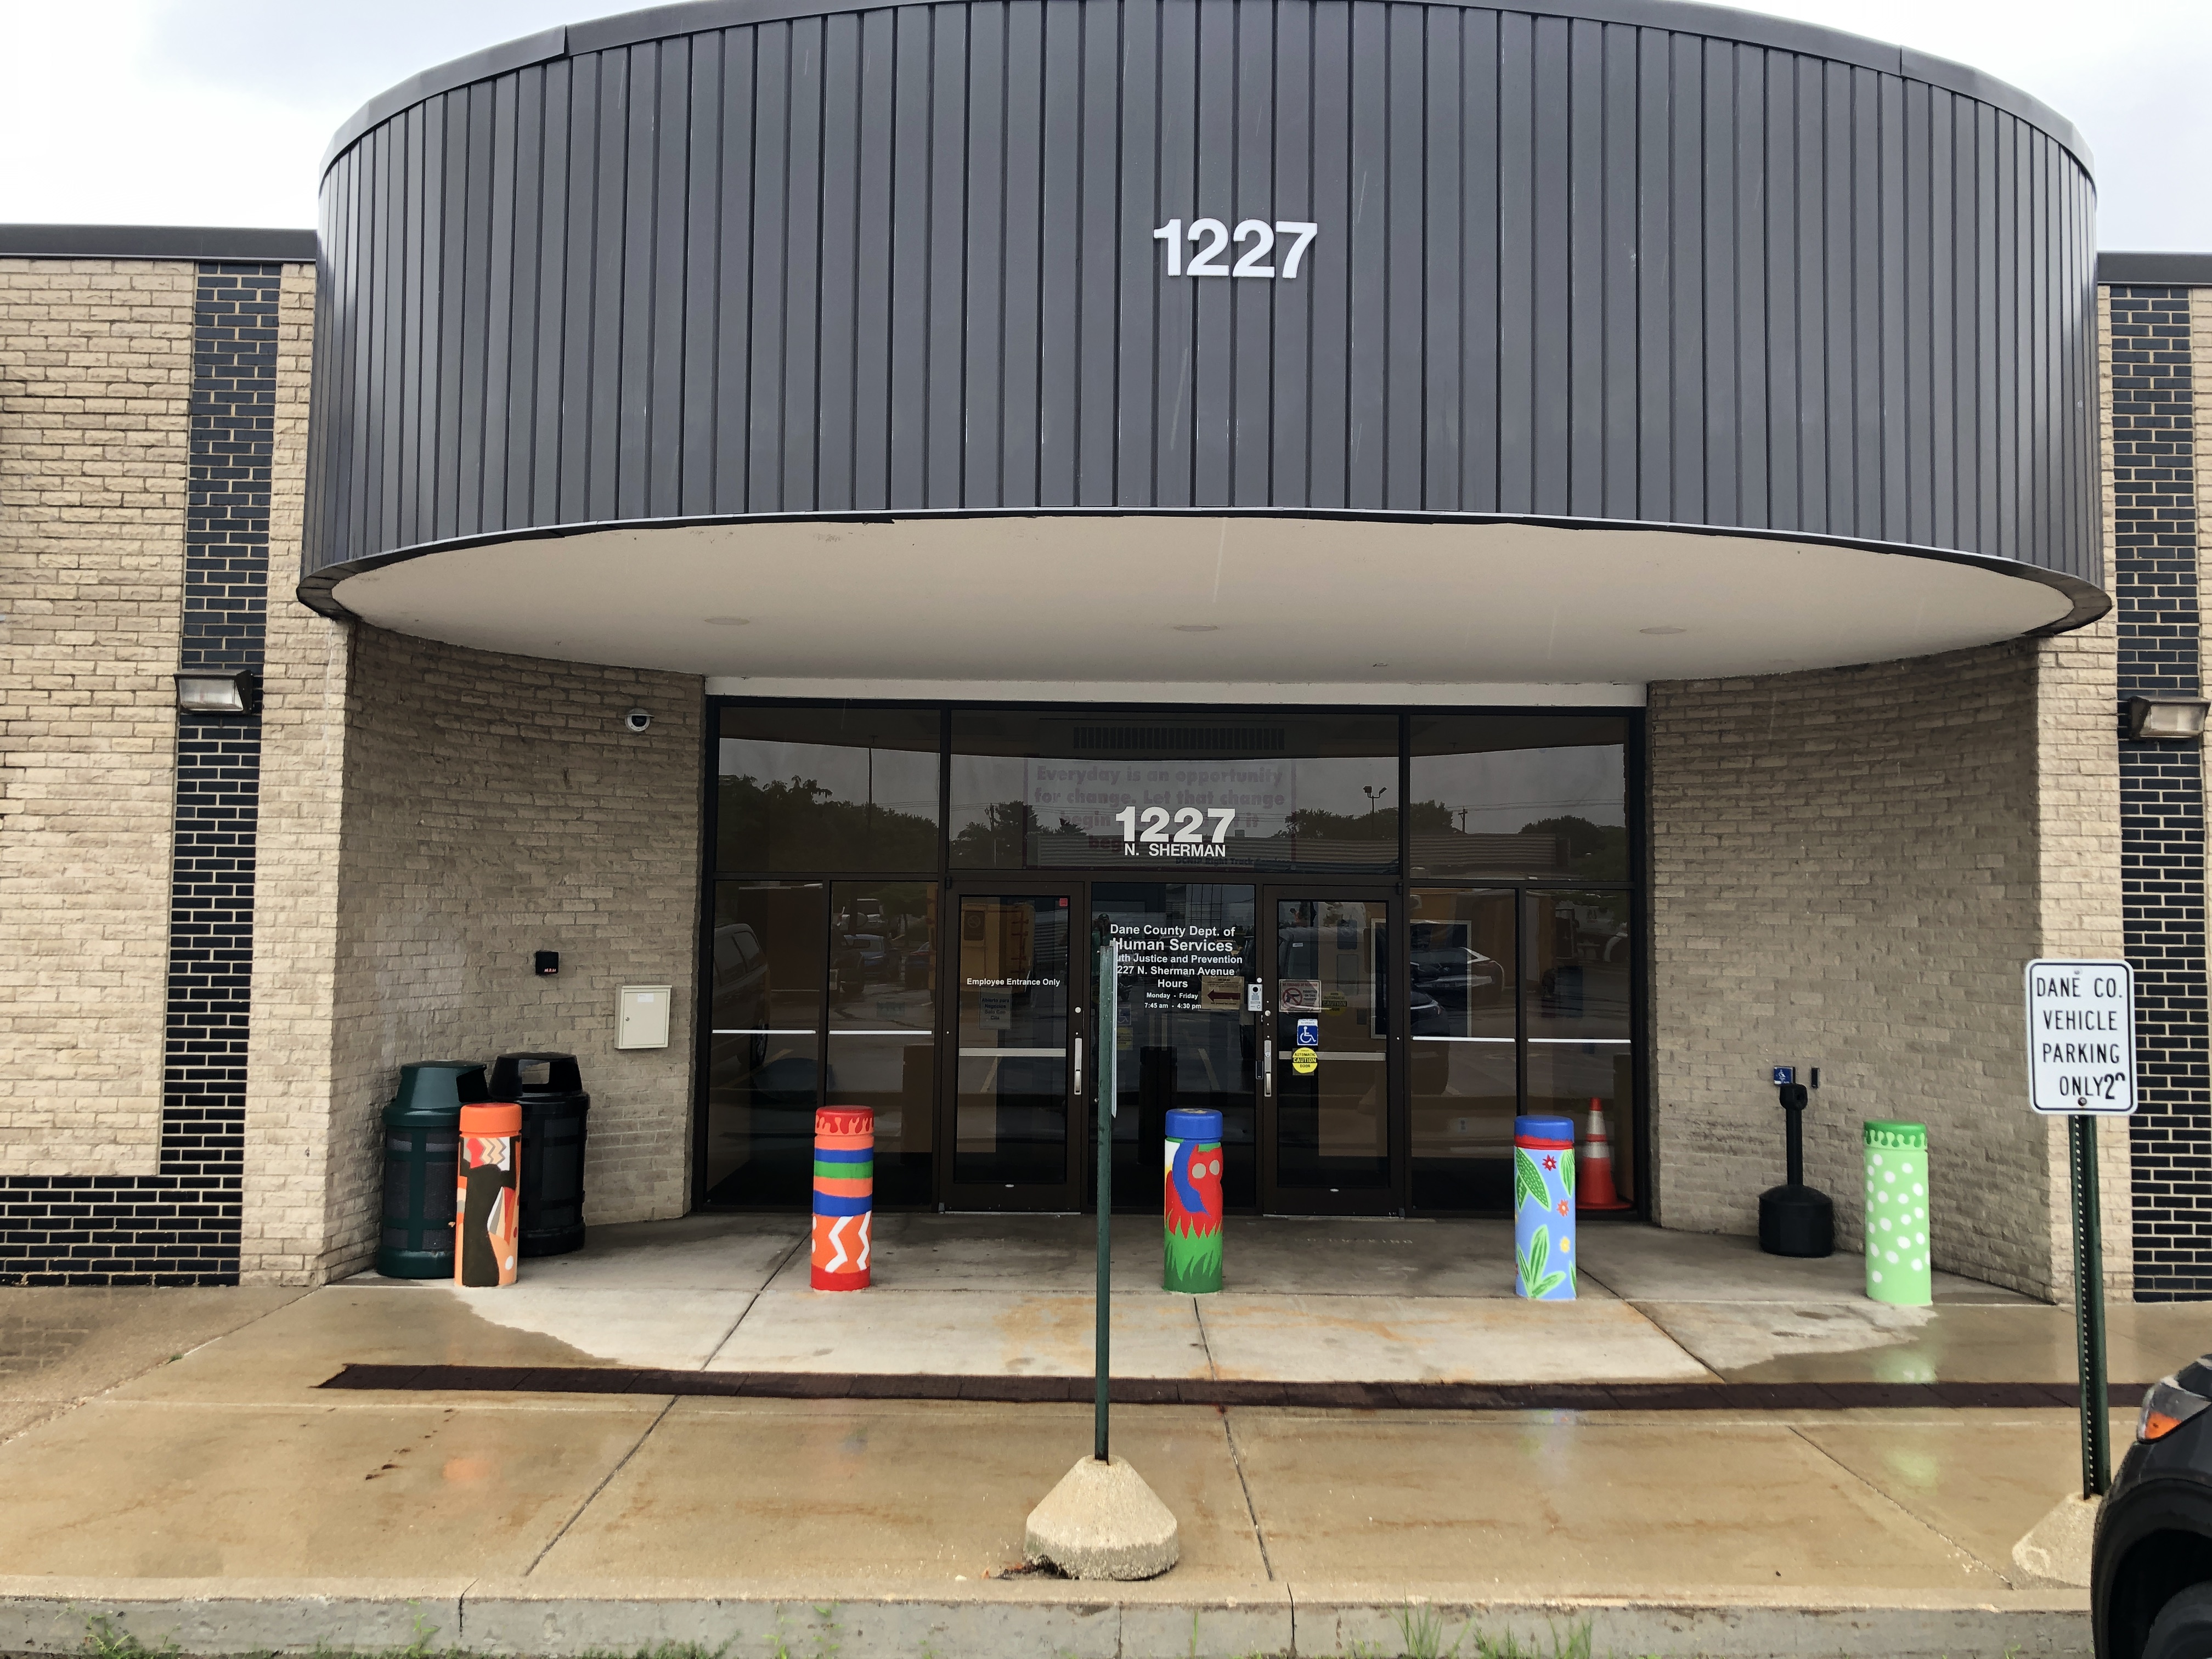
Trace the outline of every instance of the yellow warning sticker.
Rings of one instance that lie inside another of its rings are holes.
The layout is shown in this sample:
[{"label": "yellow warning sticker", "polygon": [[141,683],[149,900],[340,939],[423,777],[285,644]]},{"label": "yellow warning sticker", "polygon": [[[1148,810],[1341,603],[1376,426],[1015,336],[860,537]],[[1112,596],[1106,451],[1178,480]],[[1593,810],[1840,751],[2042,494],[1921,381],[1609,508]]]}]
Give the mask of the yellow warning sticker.
[{"label": "yellow warning sticker", "polygon": [[1310,1047],[1301,1047],[1295,1049],[1291,1056],[1291,1062],[1294,1071],[1300,1075],[1310,1075],[1317,1069],[1319,1055],[1316,1050]]}]

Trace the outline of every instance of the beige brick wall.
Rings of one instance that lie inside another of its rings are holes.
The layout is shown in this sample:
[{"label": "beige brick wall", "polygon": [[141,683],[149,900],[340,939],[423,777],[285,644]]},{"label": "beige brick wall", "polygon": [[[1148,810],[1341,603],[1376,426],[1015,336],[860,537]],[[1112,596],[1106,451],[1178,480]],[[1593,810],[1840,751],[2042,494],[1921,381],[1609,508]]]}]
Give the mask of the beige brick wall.
[{"label": "beige brick wall", "polygon": [[[2037,642],[2037,805],[2040,948],[2043,957],[2124,959],[2121,900],[2118,757],[2114,713],[2117,688],[2117,624],[2111,613],[2091,627]],[[2124,1121],[2107,1120],[2098,1127],[2098,1161],[2105,1285],[2108,1294],[2124,1299],[2133,1294],[2131,1205],[2128,1127]],[[2043,1123],[2049,1172],[2051,1296],[2070,1297],[2073,1279],[2070,1190],[2065,1125],[2052,1119]]]},{"label": "beige brick wall", "polygon": [[2027,1107],[2021,968],[2046,945],[2108,952],[2118,942],[2117,789],[2109,714],[2110,629],[2099,635],[2008,644],[1911,661],[1741,680],[1662,683],[1650,689],[1655,1134],[1660,1146],[1656,1201],[1664,1224],[1696,1231],[1755,1232],[1757,1192],[1783,1178],[1783,1121],[1765,1073],[1777,1061],[1821,1066],[1823,1086],[1807,1120],[1807,1178],[1835,1198],[1840,1243],[1855,1249],[1861,1237],[1859,1123],[1874,1116],[1921,1121],[1930,1129],[1935,1258],[1939,1267],[2042,1295],[2053,1291],[2053,1130]]},{"label": "beige brick wall", "polygon": [[[600,1224],[679,1215],[688,1207],[693,993],[699,860],[702,682],[695,677],[605,668],[468,651],[362,626],[352,630],[341,862],[335,910],[335,1019],[325,1268],[335,1272],[365,1264],[373,1251],[380,1152],[375,1118],[408,1060],[489,1059],[501,1052],[553,1048],[577,1054],[593,1097],[586,1173],[586,1221]],[[616,988],[632,983],[674,987],[671,1046],[661,1051],[613,1048]],[[558,978],[534,977],[531,956],[542,948],[562,952]],[[628,733],[621,718],[634,705],[653,713],[649,733]]]},{"label": "beige brick wall", "polygon": [[270,514],[270,576],[266,640],[240,1275],[254,1282],[313,1283],[325,1277],[337,1260],[331,1248],[338,864],[343,804],[349,625],[317,616],[293,596],[301,563],[314,267],[286,265],[279,301],[279,340]]},{"label": "beige brick wall", "polygon": [[173,683],[180,623],[194,270],[188,262],[0,259],[0,1173],[151,1174],[159,1136],[175,723]]},{"label": "beige brick wall", "polygon": [[[2196,501],[2200,559],[2200,611],[2203,605],[2202,554],[2212,520],[2212,288],[2200,287],[2190,290],[2191,348],[2193,369]],[[2200,627],[2200,685],[2212,686],[2212,672],[2207,672],[2209,643],[2212,643],[2212,630]],[[2109,456],[2105,468],[2109,479]]]}]

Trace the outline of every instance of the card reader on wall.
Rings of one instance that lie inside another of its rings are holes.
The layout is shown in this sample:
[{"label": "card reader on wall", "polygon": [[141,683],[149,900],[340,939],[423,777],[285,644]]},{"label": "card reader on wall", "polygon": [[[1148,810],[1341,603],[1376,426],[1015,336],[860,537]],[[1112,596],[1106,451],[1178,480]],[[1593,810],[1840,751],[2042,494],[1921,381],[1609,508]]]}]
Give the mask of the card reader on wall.
[{"label": "card reader on wall", "polygon": [[663,986],[623,986],[618,992],[617,1049],[661,1048],[669,1046],[672,987]]}]

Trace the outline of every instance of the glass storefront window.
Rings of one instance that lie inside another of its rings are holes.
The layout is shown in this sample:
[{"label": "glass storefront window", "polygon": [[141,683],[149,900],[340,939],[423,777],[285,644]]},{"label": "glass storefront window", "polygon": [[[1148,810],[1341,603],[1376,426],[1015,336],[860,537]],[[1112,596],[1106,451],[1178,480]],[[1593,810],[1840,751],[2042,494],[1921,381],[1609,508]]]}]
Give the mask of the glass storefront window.
[{"label": "glass storefront window", "polygon": [[707,1090],[704,1197],[709,1204],[804,1206],[811,1189],[813,1111],[817,1103],[827,938],[827,889],[820,883],[722,881],[715,884]]},{"label": "glass storefront window", "polygon": [[729,707],[721,710],[718,750],[717,867],[724,871],[934,872],[939,862],[940,715],[934,710],[851,704],[822,708]]},{"label": "glass storefront window", "polygon": [[1516,927],[1516,894],[1513,890],[1419,888],[1411,895],[1408,933],[1411,1008],[1409,1066],[1413,1202],[1424,1209],[1505,1211],[1511,1207],[1511,1138],[1519,1096]]},{"label": "glass storefront window", "polygon": [[[1090,891],[1093,915],[1106,917],[1120,952],[1114,1188],[1115,1209],[1158,1213],[1163,1200],[1164,1119],[1170,1109],[1210,1109],[1223,1113],[1224,1204],[1248,1210],[1258,1203],[1253,1016],[1246,991],[1257,975],[1255,888],[1248,884],[1099,882]],[[1095,1170],[1087,1178],[1095,1201]]]},{"label": "glass storefront window", "polygon": [[884,884],[840,883],[830,888],[829,992],[826,1025],[825,1103],[867,1107],[875,1113],[875,1201],[886,1206],[918,1206],[932,1201],[933,1126],[936,1097],[935,976],[938,890],[933,881]]},{"label": "glass storefront window", "polygon": [[[1441,715],[1350,709],[1044,711],[718,704],[716,855],[699,1182],[705,1205],[803,1210],[811,1182],[813,1110],[824,1103],[866,1105],[877,1115],[876,1200],[881,1206],[1066,1208],[1095,1192],[1085,1054],[1111,1040],[1117,1053],[1116,1208],[1158,1210],[1164,1115],[1177,1106],[1222,1112],[1226,1205],[1234,1211],[1508,1212],[1513,1117],[1605,1112],[1622,1194],[1635,1197],[1637,900],[1630,884],[1632,717],[1566,711]],[[1103,925],[1125,948],[1123,993],[1109,1039],[1088,1001],[1093,930]]]},{"label": "glass storefront window", "polygon": [[1075,714],[955,712],[952,723],[951,860],[955,868],[1187,867],[1376,875],[1398,869],[1397,724],[1395,716],[1360,714]]},{"label": "glass storefront window", "polygon": [[1633,1199],[1632,976],[1635,953],[1628,892],[1545,890],[1524,894],[1522,993],[1527,1037],[1526,1111],[1571,1117],[1579,1136],[1593,1104],[1605,1110],[1616,1176],[1623,1197]]},{"label": "glass storefront window", "polygon": [[1411,720],[1411,873],[1415,878],[1454,877],[1561,878],[1607,881],[1629,879],[1626,721],[1618,716],[1533,715],[1416,716]]}]

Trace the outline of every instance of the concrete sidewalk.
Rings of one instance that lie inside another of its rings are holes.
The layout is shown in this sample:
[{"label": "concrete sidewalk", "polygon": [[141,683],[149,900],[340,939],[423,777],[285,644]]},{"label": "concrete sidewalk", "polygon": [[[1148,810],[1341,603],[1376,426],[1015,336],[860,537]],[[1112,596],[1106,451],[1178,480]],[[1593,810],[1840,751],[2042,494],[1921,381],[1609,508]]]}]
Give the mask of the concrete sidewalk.
[{"label": "concrete sidewalk", "polygon": [[[1183,1562],[1152,1585],[1087,1586],[1016,1575],[1024,1516],[1091,1442],[1086,1407],[938,1401],[717,1399],[635,1393],[338,1392],[319,1386],[345,1363],[568,1365],[690,1363],[868,1370],[1087,1367],[1088,1261],[1042,1218],[1023,1250],[950,1217],[885,1254],[882,1291],[833,1298],[787,1286],[797,1237],[791,1224],[715,1220],[596,1232],[593,1252],[536,1269],[511,1292],[349,1283],[313,1292],[0,1291],[0,1407],[21,1429],[0,1446],[0,1651],[74,1650],[95,1613],[191,1653],[405,1646],[422,1620],[434,1645],[554,1656],[692,1640],[739,1654],[1110,1656],[1420,1651],[1423,1619],[1540,1642],[1588,1622],[1596,1654],[2087,1653],[2086,1596],[2021,1577],[2011,1547],[2079,1479],[2075,1417],[2065,1410],[1343,1411],[1182,1406],[1117,1407],[1115,1439],[1180,1517]],[[1520,1305],[1488,1287],[1482,1224],[1329,1223],[1231,1241],[1247,1290],[1190,1307],[1148,1286],[1158,1228],[1116,1241],[1126,1315],[1177,1364],[1326,1374],[1371,1360],[1417,1375],[1549,1376],[1577,1353],[1628,1376],[1723,1380],[2068,1381],[2069,1311],[1956,1281],[1928,1311],[1855,1306],[1856,1261],[1778,1264],[1736,1241],[1589,1229],[1585,1302],[1571,1310]],[[2212,1344],[2212,1314],[2197,1305],[2114,1307],[2114,1378],[2145,1382]],[[1640,1327],[1632,1342],[1587,1340],[1591,1314]],[[1187,1317],[1203,1337],[1194,1360],[1168,1340]]]}]

